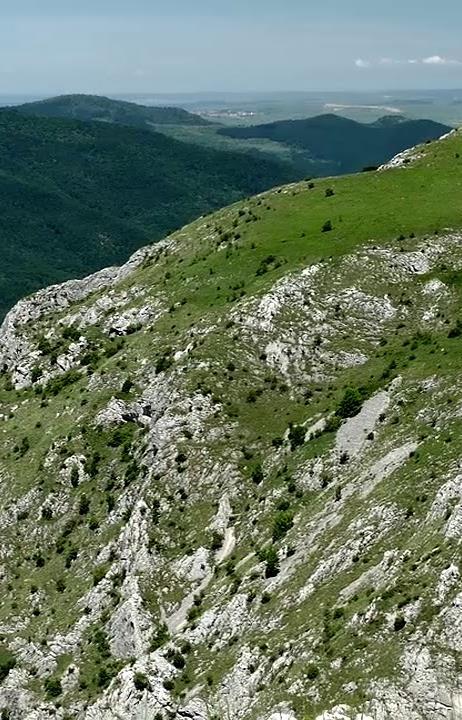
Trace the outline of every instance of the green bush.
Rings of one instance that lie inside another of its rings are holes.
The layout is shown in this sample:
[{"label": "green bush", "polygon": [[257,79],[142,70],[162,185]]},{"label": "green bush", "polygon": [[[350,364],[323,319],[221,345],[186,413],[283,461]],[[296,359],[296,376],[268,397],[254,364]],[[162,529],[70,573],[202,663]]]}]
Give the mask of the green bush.
[{"label": "green bush", "polygon": [[307,666],[306,674],[309,680],[313,680],[317,679],[320,673],[320,671],[318,667],[314,664],[311,664]]},{"label": "green bush", "polygon": [[252,471],[251,478],[254,483],[258,485],[259,484],[264,480],[264,476],[261,464],[260,463],[256,465]]},{"label": "green bush", "polygon": [[150,683],[148,679],[144,674],[140,672],[136,672],[134,676],[134,684],[135,688],[139,691],[143,691],[151,688]]},{"label": "green bush", "polygon": [[151,641],[150,645],[152,652],[159,648],[167,642],[169,638],[169,635],[167,627],[165,624],[161,624],[153,635]]},{"label": "green bush", "polygon": [[86,494],[82,494],[82,495],[79,501],[79,515],[83,516],[84,515],[88,514],[90,507],[90,501]]},{"label": "green bush", "polygon": [[293,425],[289,428],[289,432],[288,436],[292,451],[298,447],[302,446],[305,442],[306,430],[304,426],[299,426]]},{"label": "green bush", "polygon": [[406,625],[406,620],[401,616],[397,616],[394,621],[394,630],[397,632],[401,631]]},{"label": "green bush", "polygon": [[324,430],[326,433],[335,432],[338,430],[342,423],[341,418],[339,415],[332,415],[327,419]]},{"label": "green bush", "polygon": [[284,537],[287,533],[293,526],[293,521],[294,517],[293,513],[289,510],[283,510],[278,513],[275,518],[273,525],[273,529],[272,534],[273,542],[276,542]]},{"label": "green bush", "polygon": [[46,386],[44,390],[44,395],[50,394],[48,395],[56,396],[66,387],[77,382],[81,379],[81,375],[76,369],[72,369],[68,371],[57,377],[50,379]]},{"label": "green bush", "polygon": [[262,549],[258,552],[258,556],[260,560],[266,563],[265,572],[265,576],[268,578],[276,576],[279,572],[279,561],[277,551],[272,545],[267,548]]},{"label": "green bush", "polygon": [[52,699],[58,697],[62,694],[62,690],[61,681],[56,678],[46,678],[44,683],[44,687],[46,695],[48,699]]},{"label": "green bush", "polygon": [[462,334],[462,320],[458,319],[454,327],[452,327],[448,334],[448,338],[452,339],[460,337]]},{"label": "green bush", "polygon": [[11,651],[4,645],[0,645],[0,683],[4,680],[10,671],[15,667],[16,663],[15,657]]},{"label": "green bush", "polygon": [[68,340],[74,341],[78,341],[80,337],[80,333],[78,329],[74,326],[68,326],[63,329],[62,335],[63,339]]},{"label": "green bush", "polygon": [[344,419],[352,417],[356,415],[360,412],[364,398],[360,390],[355,388],[349,387],[345,391],[344,395],[337,409],[336,414],[339,417]]}]

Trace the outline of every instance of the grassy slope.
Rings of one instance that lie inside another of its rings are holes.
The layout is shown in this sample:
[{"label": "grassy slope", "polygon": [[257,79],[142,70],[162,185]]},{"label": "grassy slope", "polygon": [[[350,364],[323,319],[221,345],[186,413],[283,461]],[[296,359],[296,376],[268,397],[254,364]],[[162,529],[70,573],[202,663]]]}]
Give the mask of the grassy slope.
[{"label": "grassy slope", "polygon": [[[99,356],[94,370],[107,384],[106,389],[88,392],[86,377],[40,406],[40,397],[30,391],[14,392],[4,382],[0,394],[3,413],[13,413],[2,429],[7,440],[1,461],[12,479],[8,486],[12,498],[36,487],[42,499],[56,486],[58,463],[45,472],[39,469],[52,439],[64,444],[63,456],[98,448],[102,456],[98,477],[69,494],[74,508],[83,491],[92,498],[92,514],[102,523],[104,538],[114,536],[118,529],[104,524],[106,484],[111,462],[123,473],[119,451],[109,448],[105,434],[84,436],[80,433],[128,374],[142,384],[139,359],[149,357],[151,364],[169,347],[185,347],[190,330],[208,331],[186,361],[178,361],[169,372],[178,383],[182,364],[187,368],[180,383],[191,391],[201,382],[223,406],[223,413],[210,426],[232,422],[226,438],[183,440],[188,459],[185,478],[199,465],[204,449],[221,463],[237,452],[244,490],[233,504],[239,541],[233,562],[241,560],[254,548],[249,517],[256,517],[259,545],[269,538],[276,511],[272,500],[255,516],[255,508],[276,489],[287,498],[299,521],[288,537],[293,544],[319,510],[333,500],[335,483],[322,492],[303,492],[298,497],[288,490],[286,477],[312,457],[323,456],[334,442],[330,433],[281,458],[286,471],[276,465],[259,488],[248,479],[254,463],[270,455],[272,439],[285,433],[290,421],[298,423],[335,409],[347,385],[368,386],[371,391],[386,386],[391,378],[383,374],[392,360],[402,377],[405,394],[397,425],[388,417],[370,454],[372,459],[399,436],[420,435],[422,445],[417,456],[404,465],[393,481],[377,487],[369,507],[354,497],[347,502],[341,525],[323,537],[323,546],[349,537],[351,521],[380,503],[394,503],[403,513],[412,506],[412,514],[388,541],[378,542],[353,567],[325,585],[303,605],[303,616],[281,606],[284,597],[293,597],[317,563],[310,557],[287,586],[256,612],[268,622],[280,618],[276,630],[259,628],[244,636],[253,645],[268,644],[267,654],[276,655],[289,638],[298,656],[280,685],[273,681],[262,692],[261,707],[285,697],[296,705],[300,716],[310,718],[328,704],[348,700],[341,686],[354,679],[360,686],[352,701],[359,702],[370,678],[394,676],[402,638],[384,632],[384,615],[358,638],[343,620],[335,622],[326,614],[338,600],[338,591],[380,560],[389,546],[408,548],[414,569],[403,574],[387,595],[379,588],[365,588],[344,606],[347,619],[364,610],[375,597],[383,614],[416,593],[424,599],[424,626],[434,615],[430,591],[440,570],[457,556],[457,549],[442,539],[441,528],[422,523],[445,471],[460,454],[460,420],[449,420],[441,437],[416,417],[427,401],[418,391],[418,382],[436,373],[444,380],[444,391],[434,400],[437,411],[443,414],[450,398],[457,404],[462,352],[462,338],[447,338],[447,330],[461,310],[461,276],[442,267],[435,274],[449,285],[453,294],[444,311],[448,322],[428,338],[416,336],[420,321],[418,301],[404,324],[389,323],[386,346],[365,342],[369,359],[364,366],[334,372],[328,382],[311,383],[293,374],[290,394],[281,375],[265,385],[268,369],[259,357],[262,349],[228,323],[242,291],[249,297],[262,295],[283,275],[331,257],[334,269],[347,254],[375,244],[413,250],[424,237],[462,226],[462,138],[459,133],[448,140],[425,147],[425,156],[411,166],[387,172],[319,181],[311,191],[304,182],[228,208],[179,232],[176,251],[162,255],[127,280],[121,288],[141,287],[173,308],[150,327],[127,337],[122,353],[109,360]],[[41,640],[47,627],[65,630],[75,617],[75,601],[90,584],[92,561],[103,541],[77,513],[77,526],[67,543],[79,549],[78,574],[64,567],[64,556],[56,554],[53,541],[58,528],[41,520],[42,546],[48,562],[42,570],[23,557],[23,545],[27,543],[27,519],[3,537],[14,545],[18,575],[0,613],[5,624],[19,611],[10,604],[14,595],[20,608],[27,605],[31,581],[46,591],[44,610],[23,632]],[[192,491],[185,515],[176,498],[153,533],[167,557],[176,557],[208,540],[203,533],[221,489],[212,485],[207,488],[207,503]],[[236,657],[239,646],[227,645],[219,654],[201,645],[188,658],[189,680],[179,678],[177,691],[210,675],[213,688]],[[318,703],[307,692],[291,697],[285,690],[293,680],[306,679],[306,636],[324,626],[324,640],[314,648],[313,659],[322,675],[314,682],[321,695]],[[259,598],[265,583],[247,578],[245,570],[218,573],[204,601],[205,608],[231,597],[229,588],[238,576],[245,591],[255,590]],[[378,293],[386,293],[398,303],[403,287],[381,285],[381,277],[369,280]],[[97,692],[88,658],[89,650],[82,650],[82,662],[91,684],[81,692],[86,697]],[[160,571],[174,598],[182,595],[177,581],[169,575],[168,564]],[[12,446],[27,435],[32,448],[20,459]],[[108,341],[100,327],[86,331],[101,349]],[[26,331],[35,338],[57,323],[54,318]],[[340,673],[332,674],[329,662],[340,653],[347,657]],[[153,594],[152,611],[158,616],[157,579],[145,594]],[[272,254],[276,259],[264,274],[255,275],[263,260]],[[56,592],[53,581],[62,575],[68,583],[64,593]],[[416,298],[424,277],[403,289]],[[265,388],[255,403],[246,400],[251,389]],[[325,220],[332,220],[333,232],[321,233]],[[427,554],[437,547],[438,555],[429,566]],[[125,492],[118,484],[112,492],[118,500]],[[238,454],[245,444],[251,459]],[[315,393],[307,403],[305,394],[307,387]],[[324,196],[328,186],[336,191],[333,197]],[[355,268],[351,274],[360,279],[361,269]],[[341,483],[355,483],[347,474]],[[40,420],[47,434],[35,425]],[[232,359],[236,369],[226,369]],[[92,306],[95,296],[83,304]],[[135,447],[143,439],[135,435]]]}]

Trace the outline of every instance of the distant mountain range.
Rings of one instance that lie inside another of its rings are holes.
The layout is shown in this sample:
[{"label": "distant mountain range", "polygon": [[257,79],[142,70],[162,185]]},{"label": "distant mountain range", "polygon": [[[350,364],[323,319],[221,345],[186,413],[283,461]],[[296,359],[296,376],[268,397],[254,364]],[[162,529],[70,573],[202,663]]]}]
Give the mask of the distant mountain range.
[{"label": "distant mountain range", "polygon": [[157,107],[145,106],[134,103],[97,96],[76,94],[60,96],[21,105],[15,108],[23,114],[41,117],[65,118],[86,121],[95,121],[125,125],[149,129],[153,126],[166,124],[204,126],[212,124],[200,116],[176,107]]},{"label": "distant mountain range", "polygon": [[221,128],[218,132],[225,136],[240,140],[257,139],[266,139],[310,152],[314,159],[326,161],[338,168],[338,173],[357,172],[367,166],[375,166],[384,163],[392,156],[413,145],[438,138],[450,130],[448,126],[428,120],[407,120],[402,117],[385,117],[371,124],[364,124],[333,114],[327,114],[304,120],[288,120],[246,127]]}]

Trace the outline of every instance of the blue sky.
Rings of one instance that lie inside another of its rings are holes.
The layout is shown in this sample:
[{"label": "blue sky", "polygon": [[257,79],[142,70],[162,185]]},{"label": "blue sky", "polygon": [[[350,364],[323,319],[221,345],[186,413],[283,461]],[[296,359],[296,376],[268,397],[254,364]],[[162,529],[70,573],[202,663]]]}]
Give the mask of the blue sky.
[{"label": "blue sky", "polygon": [[390,0],[171,0],[167,2],[154,0],[2,0],[0,11],[0,93],[108,92],[161,92],[394,89],[405,88],[462,88],[462,45],[459,40],[462,23],[462,2],[458,0]]}]

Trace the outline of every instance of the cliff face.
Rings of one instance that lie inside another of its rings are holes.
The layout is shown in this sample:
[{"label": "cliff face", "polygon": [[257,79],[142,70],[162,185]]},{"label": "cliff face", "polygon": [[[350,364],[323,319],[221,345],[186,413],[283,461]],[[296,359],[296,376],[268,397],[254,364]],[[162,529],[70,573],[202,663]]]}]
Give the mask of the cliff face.
[{"label": "cliff face", "polygon": [[[278,189],[202,219],[158,245],[140,251],[123,267],[48,289],[16,305],[2,325],[0,345],[1,515],[0,706],[5,717],[38,720],[46,718],[232,720],[447,719],[461,717],[462,591],[459,566],[462,523],[461,419],[462,415],[460,294],[462,286],[462,239],[453,216],[462,180],[457,160],[462,140],[458,134],[409,154],[378,174]],[[430,197],[440,194],[438,214],[426,200],[428,172],[434,179]],[[447,180],[452,188],[452,203],[444,197]]]}]

